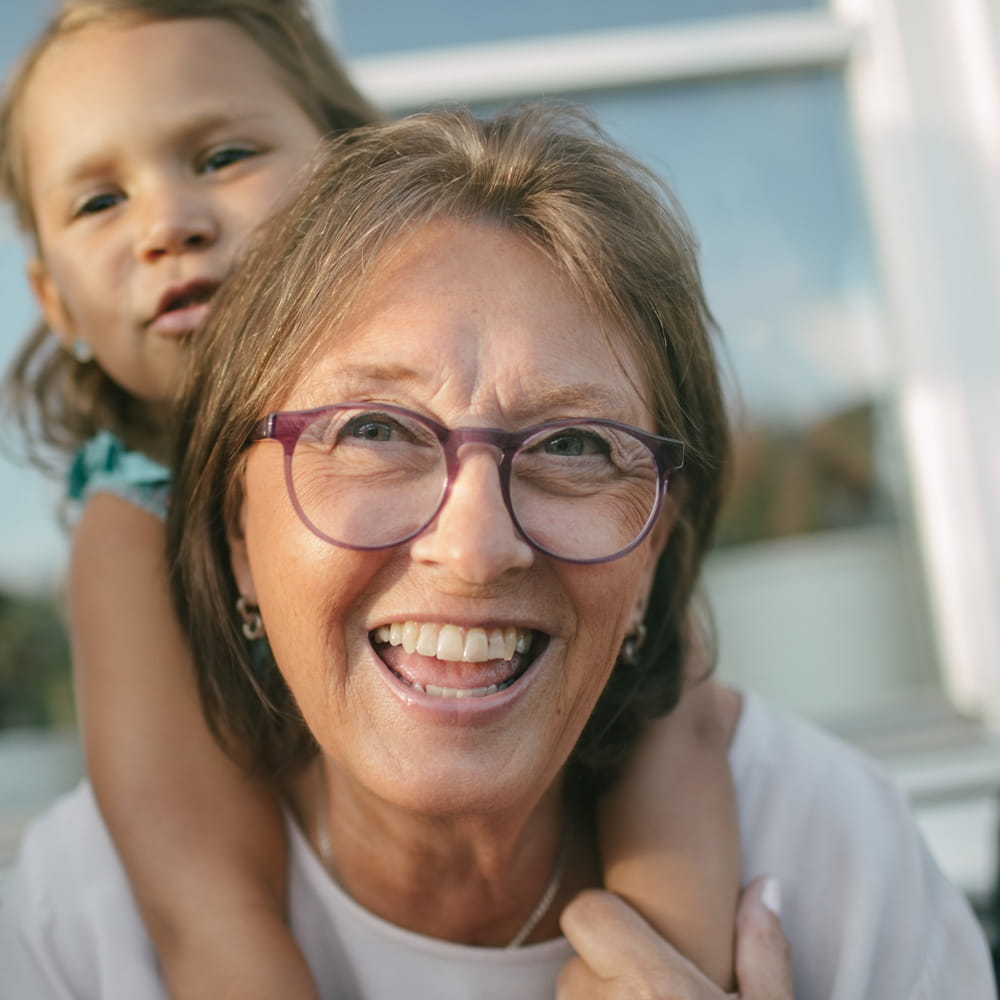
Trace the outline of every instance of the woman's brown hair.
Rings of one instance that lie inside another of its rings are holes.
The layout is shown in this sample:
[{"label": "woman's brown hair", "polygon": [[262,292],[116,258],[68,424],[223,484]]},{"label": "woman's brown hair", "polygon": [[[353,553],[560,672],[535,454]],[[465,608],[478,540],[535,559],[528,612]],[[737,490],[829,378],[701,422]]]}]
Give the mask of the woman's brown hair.
[{"label": "woman's brown hair", "polygon": [[242,497],[242,459],[251,428],[268,411],[279,407],[315,352],[336,335],[356,302],[377,291],[382,266],[423,225],[440,219],[492,224],[521,236],[549,258],[600,318],[612,348],[642,361],[645,386],[635,386],[656,419],[658,432],[686,441],[685,467],[671,487],[679,513],[658,567],[646,618],[649,636],[637,657],[621,658],[572,759],[578,775],[596,787],[612,776],[645,719],[672,709],[679,697],[689,642],[692,597],[719,509],[728,457],[727,423],[713,346],[713,323],[703,296],[693,237],[671,195],[650,173],[620,150],[578,109],[543,104],[523,107],[482,123],[462,109],[432,113],[342,137],[291,209],[266,229],[240,271],[218,298],[204,338],[206,353],[193,375],[181,408],[174,502],[168,523],[169,553],[175,566],[174,595],[193,649],[207,715],[218,733],[256,751],[257,766],[270,774],[300,765],[316,749],[278,672],[251,654],[232,609],[238,596],[229,565],[227,534],[236,530]]}]

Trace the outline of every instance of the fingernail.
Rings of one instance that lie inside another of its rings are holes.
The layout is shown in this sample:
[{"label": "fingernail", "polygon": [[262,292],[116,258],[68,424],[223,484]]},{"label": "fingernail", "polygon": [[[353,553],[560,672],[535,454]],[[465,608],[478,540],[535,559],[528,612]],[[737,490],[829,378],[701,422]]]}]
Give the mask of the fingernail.
[{"label": "fingernail", "polygon": [[773,877],[767,877],[763,883],[760,898],[763,905],[774,915],[780,918],[781,908],[781,887],[779,881]]}]

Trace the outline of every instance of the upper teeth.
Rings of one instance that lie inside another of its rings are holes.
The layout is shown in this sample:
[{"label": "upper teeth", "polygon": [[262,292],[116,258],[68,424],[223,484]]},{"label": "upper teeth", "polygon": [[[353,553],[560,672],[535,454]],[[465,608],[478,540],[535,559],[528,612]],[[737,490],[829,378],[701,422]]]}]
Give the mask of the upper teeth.
[{"label": "upper teeth", "polygon": [[516,653],[526,653],[531,643],[531,631],[514,627],[488,629],[477,627],[467,629],[451,624],[419,623],[414,621],[405,621],[381,626],[375,630],[374,637],[377,642],[403,646],[405,652],[434,657],[441,660],[467,662],[482,662],[494,659],[511,660]]}]

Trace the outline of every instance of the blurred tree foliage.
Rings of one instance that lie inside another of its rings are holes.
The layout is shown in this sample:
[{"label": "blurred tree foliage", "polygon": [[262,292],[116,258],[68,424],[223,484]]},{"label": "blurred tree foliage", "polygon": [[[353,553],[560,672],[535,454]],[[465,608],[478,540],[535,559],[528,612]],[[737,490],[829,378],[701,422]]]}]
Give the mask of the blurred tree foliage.
[{"label": "blurred tree foliage", "polygon": [[38,597],[17,596],[0,593],[0,728],[27,726],[48,726],[65,727],[74,725],[74,714],[69,647],[65,626],[60,614],[52,600]]}]

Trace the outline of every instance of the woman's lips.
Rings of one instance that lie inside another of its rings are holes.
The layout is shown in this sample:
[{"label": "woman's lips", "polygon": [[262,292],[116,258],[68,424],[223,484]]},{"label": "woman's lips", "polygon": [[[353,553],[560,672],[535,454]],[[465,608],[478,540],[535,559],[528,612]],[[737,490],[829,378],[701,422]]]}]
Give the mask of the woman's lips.
[{"label": "woman's lips", "polygon": [[536,632],[521,628],[464,628],[456,625],[406,621],[380,627],[371,634],[372,643],[381,658],[394,675],[415,690],[433,697],[458,699],[481,698],[506,690],[522,676],[537,654]]}]

